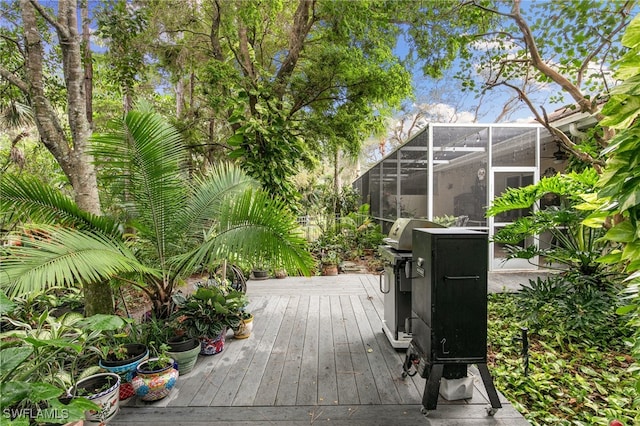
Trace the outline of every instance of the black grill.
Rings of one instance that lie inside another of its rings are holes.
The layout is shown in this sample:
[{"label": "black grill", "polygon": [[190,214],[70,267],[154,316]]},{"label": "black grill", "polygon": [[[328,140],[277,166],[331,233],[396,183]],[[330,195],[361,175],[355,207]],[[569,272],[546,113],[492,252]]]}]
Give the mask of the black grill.
[{"label": "black grill", "polygon": [[413,366],[427,381],[423,397],[423,409],[431,410],[436,408],[441,378],[454,379],[466,377],[468,364],[477,364],[491,402],[493,413],[501,406],[486,365],[487,357],[487,286],[488,242],[486,233],[463,229],[414,229],[413,235],[412,326],[412,340],[408,349],[404,367],[405,376]]}]

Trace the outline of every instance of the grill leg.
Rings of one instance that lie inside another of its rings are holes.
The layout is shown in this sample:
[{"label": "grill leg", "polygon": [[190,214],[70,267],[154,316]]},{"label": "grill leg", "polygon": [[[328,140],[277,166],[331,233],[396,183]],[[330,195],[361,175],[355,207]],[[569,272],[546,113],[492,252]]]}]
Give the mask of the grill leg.
[{"label": "grill leg", "polygon": [[502,408],[498,395],[491,376],[486,363],[476,364],[481,376],[482,380],[488,395],[491,405],[492,409],[497,409]]},{"label": "grill leg", "polygon": [[422,405],[427,411],[436,409],[439,392],[440,383],[442,376],[444,368],[444,364],[433,364],[430,369],[429,375],[427,381],[425,385],[425,389],[423,394]]}]

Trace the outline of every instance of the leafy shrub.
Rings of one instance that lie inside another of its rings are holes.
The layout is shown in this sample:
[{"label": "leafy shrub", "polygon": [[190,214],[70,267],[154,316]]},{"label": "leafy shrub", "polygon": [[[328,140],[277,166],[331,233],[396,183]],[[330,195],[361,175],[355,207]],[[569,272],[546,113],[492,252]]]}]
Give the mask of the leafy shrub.
[{"label": "leafy shrub", "polygon": [[578,275],[553,275],[548,277],[531,280],[528,285],[522,287],[516,300],[519,309],[522,314],[522,320],[531,331],[552,338],[561,344],[575,342],[581,342],[600,347],[606,346],[611,339],[622,339],[628,337],[629,329],[616,327],[621,318],[615,313],[620,304],[618,293],[620,286],[612,283],[603,291],[597,283],[573,279],[582,277]]},{"label": "leafy shrub", "polygon": [[[633,360],[623,339],[619,337],[600,341],[601,347],[596,347],[590,341],[578,339],[578,333],[568,342],[555,336],[563,336],[567,333],[559,328],[562,322],[579,321],[564,312],[570,307],[557,307],[551,301],[558,298],[571,299],[561,293],[573,284],[559,280],[534,282],[531,289],[520,294],[493,294],[489,296],[488,338],[489,342],[489,366],[497,387],[533,425],[608,425],[610,420],[617,418],[627,425],[640,424],[640,394],[633,376],[628,370]],[[520,344],[514,339],[520,336],[520,327],[527,326],[529,312],[522,307],[524,302],[530,310],[541,305],[543,310],[555,311],[555,315],[539,314],[538,319],[542,332],[530,334],[529,365],[529,374],[525,376]],[[623,321],[609,322],[612,336],[625,336],[630,334],[629,328]],[[592,324],[597,323],[597,317],[591,312],[588,320]],[[587,294],[584,299],[595,300],[592,294]],[[573,326],[585,331],[587,326]]]}]

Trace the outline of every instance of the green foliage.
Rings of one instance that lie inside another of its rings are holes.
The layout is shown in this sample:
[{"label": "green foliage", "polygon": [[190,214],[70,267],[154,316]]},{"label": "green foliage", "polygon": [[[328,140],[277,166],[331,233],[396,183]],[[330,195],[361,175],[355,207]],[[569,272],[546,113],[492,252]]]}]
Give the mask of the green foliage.
[{"label": "green foliage", "polygon": [[591,206],[595,211],[589,219],[606,221],[607,226],[613,225],[604,238],[611,241],[622,243],[624,247],[617,256],[604,259],[608,262],[622,264],[629,275],[626,281],[628,285],[624,295],[626,306],[620,308],[619,313],[628,313],[630,317],[629,324],[635,329],[635,341],[632,347],[636,362],[631,370],[638,377],[640,354],[640,270],[640,228],[637,223],[640,216],[640,183],[637,170],[640,157],[640,150],[637,142],[640,137],[640,128],[639,107],[629,108],[640,103],[640,18],[638,14],[629,25],[622,39],[622,43],[627,51],[616,64],[616,77],[625,81],[612,90],[613,95],[602,110],[607,117],[600,123],[618,131],[603,154],[608,155],[606,167],[600,179],[598,197]]},{"label": "green foliage", "polygon": [[101,2],[94,12],[96,17],[98,29],[96,35],[109,43],[106,55],[111,66],[105,70],[105,76],[119,85],[124,93],[131,95],[135,84],[140,80],[145,66],[144,56],[145,50],[142,45],[141,36],[148,26],[147,7],[133,7],[124,0],[109,0]]},{"label": "green foliage", "polygon": [[[580,95],[594,103],[610,89],[609,74],[602,71],[603,65],[609,65],[624,54],[624,49],[620,43],[623,28],[627,25],[637,10],[635,2],[591,0],[577,0],[569,2],[534,2],[521,9],[522,19],[530,29],[533,40],[543,62],[554,64],[554,70],[576,88]],[[487,10],[494,10],[487,18],[496,20],[493,32],[470,34],[469,55],[463,57],[464,61],[457,76],[463,83],[463,88],[479,92],[498,88],[505,83],[517,86],[535,101],[539,95],[538,83],[549,89],[543,94],[548,97],[548,90],[552,91],[551,98],[540,102],[550,101],[554,103],[575,102],[575,92],[568,93],[567,88],[552,84],[550,75],[536,68],[530,56],[530,49],[525,42],[522,32],[511,13],[512,5],[494,1]],[[480,6],[474,3],[471,8]],[[572,98],[566,99],[569,94]]]},{"label": "green foliage", "polygon": [[527,327],[536,334],[555,341],[559,347],[565,344],[579,343],[596,347],[606,347],[610,341],[620,341],[628,337],[628,329],[623,330],[616,325],[620,320],[615,312],[621,304],[619,293],[621,288],[619,284],[610,283],[604,290],[595,280],[590,282],[580,277],[556,275],[532,280],[519,291],[516,302],[522,313],[521,317]]},{"label": "green foliage", "polygon": [[[517,295],[509,293],[489,295],[489,327],[488,332],[490,368],[497,387],[533,425],[607,425],[615,417],[627,425],[640,423],[640,395],[633,377],[627,370],[632,361],[621,337],[603,341],[597,346],[590,339],[582,343],[577,335],[573,342],[555,338],[567,334],[560,321],[568,316],[555,318],[545,314],[540,316],[540,331],[530,334],[530,347],[529,376],[524,376],[520,345],[513,339],[520,336],[520,327],[528,325],[525,317],[529,313],[522,309],[523,298],[529,298],[528,305],[539,303],[561,315],[564,310],[554,305],[550,299],[560,300],[565,297],[558,290],[552,298],[546,292],[556,286],[552,283],[539,282],[541,292],[528,292]],[[611,336],[628,336],[632,329],[622,321],[612,321],[611,310],[606,310],[609,316],[600,327],[609,324]],[[605,318],[589,310],[586,314],[595,322]]]},{"label": "green foliage", "polygon": [[[593,199],[598,176],[594,169],[586,169],[579,173],[574,172],[541,179],[537,184],[521,188],[510,188],[501,196],[495,199],[487,211],[487,215],[494,216],[507,211],[531,208],[550,192],[560,197],[560,206],[549,206],[542,210],[537,208],[528,216],[520,217],[513,223],[499,230],[494,236],[494,241],[506,244],[509,258],[531,259],[535,256],[543,256],[550,267],[564,267],[568,274],[576,274],[575,281],[595,282],[602,290],[611,284],[609,275],[616,273],[616,268],[601,262],[604,256],[616,253],[617,245],[602,239],[606,232],[600,223],[584,223],[589,213],[586,201]],[[527,239],[534,238],[540,239],[545,233],[550,236],[548,243],[532,244],[524,247],[518,244]]]},{"label": "green foliage", "polygon": [[[19,299],[11,305],[6,303],[6,297],[3,293],[0,300],[4,300],[1,320],[4,330],[0,337],[2,344],[0,348],[0,410],[3,424],[65,423],[84,418],[84,411],[98,408],[95,404],[84,398],[74,398],[70,401],[62,401],[67,389],[71,386],[82,368],[95,363],[90,347],[102,339],[105,333],[122,328],[126,322],[119,317],[102,315],[86,318],[76,313],[66,313],[56,317],[45,310],[29,323],[19,320],[27,309]],[[28,413],[37,414],[37,418],[26,418]],[[7,423],[10,417],[16,423]]]},{"label": "green foliage", "polygon": [[171,294],[176,284],[195,270],[225,259],[246,261],[256,256],[275,261],[291,273],[308,273],[312,260],[294,217],[288,212],[283,201],[255,188],[256,183],[236,167],[220,165],[204,176],[189,179],[184,160],[186,151],[176,130],[155,113],[130,112],[110,133],[94,137],[94,154],[113,185],[122,189],[122,212],[114,217],[89,215],[84,213],[69,199],[36,181],[13,176],[3,179],[0,185],[0,210],[5,211],[18,209],[25,219],[54,225],[34,225],[39,231],[38,237],[23,246],[8,246],[0,269],[6,278],[3,282],[17,293],[30,289],[95,282],[116,278],[123,282],[141,287],[151,298],[156,316],[167,317],[171,309]]},{"label": "green foliage", "polygon": [[176,314],[180,327],[185,328],[189,336],[214,338],[228,328],[234,329],[238,327],[242,318],[242,312],[248,301],[243,293],[223,285],[207,285],[198,287],[194,293],[185,299],[179,302]]},{"label": "green foliage", "polygon": [[315,257],[322,263],[338,263],[342,260],[351,260],[356,259],[363,255],[365,251],[376,251],[378,247],[382,243],[383,237],[380,226],[369,216],[369,205],[364,204],[356,211],[339,218],[334,222],[328,223],[320,236],[312,245],[311,249]]}]

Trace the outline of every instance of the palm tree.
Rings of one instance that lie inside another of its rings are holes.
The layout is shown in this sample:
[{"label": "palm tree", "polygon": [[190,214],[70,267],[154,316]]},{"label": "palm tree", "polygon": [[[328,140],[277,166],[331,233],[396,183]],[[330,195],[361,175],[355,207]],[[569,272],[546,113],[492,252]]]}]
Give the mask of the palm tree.
[{"label": "palm tree", "polygon": [[255,256],[270,259],[291,273],[309,274],[313,260],[293,215],[286,208],[286,204],[262,191],[254,180],[233,165],[218,165],[205,176],[189,179],[185,165],[186,149],[177,130],[157,114],[132,111],[110,133],[93,136],[93,154],[107,176],[126,196],[121,208],[124,213],[122,220],[112,216],[96,216],[80,210],[71,199],[33,178],[7,176],[0,179],[0,211],[18,210],[30,223],[32,240],[27,244],[5,248],[0,265],[1,282],[13,295],[58,285],[75,286],[115,279],[142,289],[152,301],[155,314],[164,318],[170,311],[171,295],[177,284],[198,268],[224,260],[248,262]]}]

